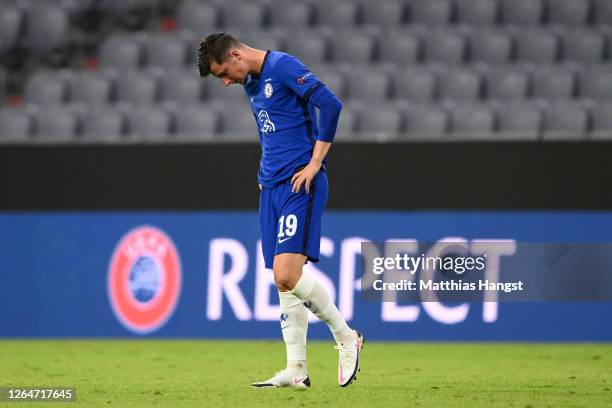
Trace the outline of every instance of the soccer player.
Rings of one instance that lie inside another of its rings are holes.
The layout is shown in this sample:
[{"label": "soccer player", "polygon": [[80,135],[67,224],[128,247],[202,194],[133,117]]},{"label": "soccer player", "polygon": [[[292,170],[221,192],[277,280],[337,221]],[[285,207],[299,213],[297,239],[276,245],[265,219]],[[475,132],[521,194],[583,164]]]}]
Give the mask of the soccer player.
[{"label": "soccer player", "polygon": [[[354,380],[360,367],[359,361],[363,340],[361,333],[349,327],[322,285],[302,268],[306,262],[319,262],[321,218],[328,196],[328,182],[326,174],[325,157],[333,141],[342,105],[335,95],[295,57],[285,53],[252,48],[225,33],[207,35],[200,43],[198,67],[202,78],[212,74],[226,86],[238,83],[244,87],[257,123],[262,150],[258,180],[260,191],[260,221],[263,256],[266,268],[272,269],[280,300],[280,322],[287,353],[287,367],[267,380],[251,385],[255,387],[287,387],[310,388],[306,362],[307,308],[329,326],[339,350],[338,381],[341,386],[347,386]],[[319,109],[319,123],[315,120],[316,114],[315,107]]]}]

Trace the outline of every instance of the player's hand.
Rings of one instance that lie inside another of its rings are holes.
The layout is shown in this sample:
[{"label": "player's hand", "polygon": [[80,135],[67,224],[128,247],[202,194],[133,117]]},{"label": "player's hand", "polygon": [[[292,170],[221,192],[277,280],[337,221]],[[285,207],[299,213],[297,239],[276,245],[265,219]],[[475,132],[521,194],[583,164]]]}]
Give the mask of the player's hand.
[{"label": "player's hand", "polygon": [[307,194],[311,193],[310,192],[310,186],[312,181],[321,168],[322,162],[315,160],[311,160],[309,164],[301,170],[294,174],[291,181],[292,185],[292,192],[296,193],[300,191],[303,185],[304,185]]}]

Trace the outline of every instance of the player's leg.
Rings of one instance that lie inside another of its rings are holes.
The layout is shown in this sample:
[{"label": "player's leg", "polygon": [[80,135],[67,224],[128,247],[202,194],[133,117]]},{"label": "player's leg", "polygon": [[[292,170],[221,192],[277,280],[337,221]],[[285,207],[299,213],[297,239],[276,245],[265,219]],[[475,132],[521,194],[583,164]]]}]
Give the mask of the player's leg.
[{"label": "player's leg", "polygon": [[350,328],[323,286],[318,282],[306,271],[301,270],[306,259],[305,255],[294,253],[276,254],[274,262],[275,279],[278,285],[285,289],[293,287],[289,292],[281,292],[293,295],[300,300],[320,319],[328,325],[337,344],[335,348],[339,350],[338,376],[338,384],[344,387],[350,384],[355,380],[360,369],[360,354],[363,343],[363,335],[359,332]]},{"label": "player's leg", "polygon": [[287,200],[281,211],[279,219],[279,229],[273,268],[276,286],[282,291],[287,291],[299,299],[320,319],[328,325],[338,345],[340,356],[338,371],[338,380],[340,385],[345,386],[351,383],[359,370],[359,354],[362,346],[363,336],[349,327],[323,286],[310,275],[302,270],[305,261],[318,262],[321,236],[321,218],[326,204],[328,191],[327,178],[325,173],[319,173],[312,184],[310,194],[306,194],[303,190],[299,193],[289,193]]},{"label": "player's leg", "polygon": [[[280,304],[280,322],[283,339],[286,345],[287,359],[287,367],[265,381],[252,384],[253,387],[285,387],[306,388],[310,387],[310,380],[307,374],[306,355],[306,335],[308,323],[307,309],[303,306],[302,301],[289,292],[279,292]],[[266,268],[272,270],[277,237],[278,221],[274,209],[274,197],[278,194],[277,189],[269,189],[263,188],[260,198],[260,223],[263,255]]]}]

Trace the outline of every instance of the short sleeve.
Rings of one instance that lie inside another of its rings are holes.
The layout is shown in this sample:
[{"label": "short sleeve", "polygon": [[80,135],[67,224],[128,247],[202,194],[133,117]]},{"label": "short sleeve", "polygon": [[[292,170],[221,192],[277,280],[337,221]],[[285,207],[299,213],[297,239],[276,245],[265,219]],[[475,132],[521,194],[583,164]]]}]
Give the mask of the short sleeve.
[{"label": "short sleeve", "polygon": [[308,101],[309,98],[313,91],[323,85],[319,79],[298,59],[290,55],[285,55],[278,60],[276,69],[280,79],[302,98]]}]

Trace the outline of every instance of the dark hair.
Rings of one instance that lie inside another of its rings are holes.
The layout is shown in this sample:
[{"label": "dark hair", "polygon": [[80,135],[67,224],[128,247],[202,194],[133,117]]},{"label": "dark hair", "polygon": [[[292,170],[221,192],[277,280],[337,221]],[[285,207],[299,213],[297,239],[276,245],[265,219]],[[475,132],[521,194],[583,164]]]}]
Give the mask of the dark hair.
[{"label": "dark hair", "polygon": [[223,63],[226,58],[228,52],[231,48],[239,45],[240,43],[237,39],[230,35],[225,33],[215,33],[209,35],[202,39],[199,46],[198,63],[199,72],[201,77],[207,77],[210,73],[210,66],[213,61],[219,64]]}]

